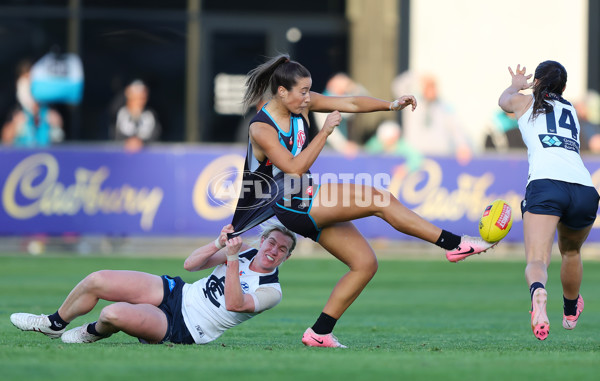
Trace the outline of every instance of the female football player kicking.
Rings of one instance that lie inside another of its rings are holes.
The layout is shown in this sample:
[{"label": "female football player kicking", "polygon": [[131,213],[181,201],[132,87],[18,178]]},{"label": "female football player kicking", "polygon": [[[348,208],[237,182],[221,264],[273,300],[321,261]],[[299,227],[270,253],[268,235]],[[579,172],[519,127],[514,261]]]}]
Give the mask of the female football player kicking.
[{"label": "female football player kicking", "polygon": [[[314,184],[310,175],[310,168],[322,150],[328,137],[341,120],[340,112],[352,113],[401,110],[408,106],[416,108],[416,99],[412,96],[404,96],[391,102],[365,96],[327,96],[311,91],[312,79],[309,71],[298,62],[291,61],[287,55],[279,55],[249,72],[245,97],[246,106],[258,103],[265,95],[270,99],[250,122],[248,149],[243,180],[260,184],[261,196],[266,193],[270,197],[259,197],[255,187],[243,187],[233,220],[236,235],[275,215],[289,229],[315,241],[349,267],[349,271],[339,280],[316,323],[305,331],[302,341],[307,346],[338,347],[342,346],[332,334],[336,322],[361,292],[376,272],[378,265],[372,247],[350,221],[369,216],[376,216],[386,221],[398,231],[435,244],[446,250],[447,259],[454,262],[485,251],[494,245],[478,237],[458,236],[433,225],[404,206],[390,192],[363,185],[334,183]],[[323,127],[311,142],[307,136],[310,110],[321,112],[330,112]]]}]

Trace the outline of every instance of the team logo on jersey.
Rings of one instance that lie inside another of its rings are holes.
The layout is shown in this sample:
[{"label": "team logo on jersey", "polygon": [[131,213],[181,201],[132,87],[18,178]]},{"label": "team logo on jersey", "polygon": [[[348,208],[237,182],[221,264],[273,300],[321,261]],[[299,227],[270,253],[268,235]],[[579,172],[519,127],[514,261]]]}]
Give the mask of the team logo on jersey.
[{"label": "team logo on jersey", "polygon": [[265,165],[267,166],[271,166],[272,164],[272,163],[268,158],[267,161]]},{"label": "team logo on jersey", "polygon": [[302,130],[300,130],[297,134],[296,141],[297,139],[298,147],[302,147],[304,144],[306,140],[306,135],[304,131]]},{"label": "team logo on jersey", "polygon": [[311,196],[313,195],[313,188],[312,186],[308,186],[306,189],[306,195]]},{"label": "team logo on jersey", "polygon": [[241,286],[243,293],[247,293],[249,290],[250,289],[249,285],[245,282],[241,282]]},{"label": "team logo on jersey", "polygon": [[210,302],[218,308],[220,307],[220,303],[217,301],[218,297],[224,295],[224,286],[225,276],[219,278],[212,274],[207,281],[205,289],[203,287],[204,296],[209,299]]},{"label": "team logo on jersey", "polygon": [[239,276],[241,276],[245,274],[245,273],[242,269],[239,273]]}]

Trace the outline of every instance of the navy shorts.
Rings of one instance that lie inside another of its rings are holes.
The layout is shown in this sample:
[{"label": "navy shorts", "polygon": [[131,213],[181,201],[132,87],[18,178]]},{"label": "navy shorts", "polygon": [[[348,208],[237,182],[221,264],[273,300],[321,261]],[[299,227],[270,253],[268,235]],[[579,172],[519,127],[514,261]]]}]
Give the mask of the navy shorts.
[{"label": "navy shorts", "polygon": [[318,242],[321,233],[321,229],[319,229],[310,214],[314,197],[317,195],[320,185],[312,185],[298,194],[285,196],[273,206],[276,216],[283,225],[294,232]]},{"label": "navy shorts", "polygon": [[523,215],[527,211],[534,214],[551,215],[560,217],[560,222],[571,229],[578,230],[582,229],[593,224],[596,218],[600,196],[595,188],[583,185],[548,179],[532,180],[527,186],[525,197],[521,204],[521,211]]},{"label": "navy shorts", "polygon": [[177,344],[194,344],[194,340],[185,324],[182,313],[182,290],[185,283],[179,276],[173,278],[166,275],[161,276],[163,281],[164,295],[162,302],[158,307],[164,312],[167,318],[168,322],[167,332],[161,343],[168,341]]}]

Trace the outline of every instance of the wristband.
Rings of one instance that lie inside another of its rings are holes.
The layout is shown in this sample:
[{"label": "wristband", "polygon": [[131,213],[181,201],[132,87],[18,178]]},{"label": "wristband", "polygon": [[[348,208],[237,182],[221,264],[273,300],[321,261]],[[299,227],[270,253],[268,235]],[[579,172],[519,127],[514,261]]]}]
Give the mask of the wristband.
[{"label": "wristband", "polygon": [[233,254],[235,255],[228,255],[226,256],[227,258],[228,263],[230,261],[234,261],[239,260],[239,258],[238,254]]},{"label": "wristband", "polygon": [[220,237],[218,237],[214,242],[215,247],[220,250],[221,249],[224,247],[223,244],[222,246],[219,240]]},{"label": "wristband", "polygon": [[393,100],[395,101],[390,102],[389,109],[391,111],[395,111],[399,108],[400,104],[401,103],[397,100]]}]

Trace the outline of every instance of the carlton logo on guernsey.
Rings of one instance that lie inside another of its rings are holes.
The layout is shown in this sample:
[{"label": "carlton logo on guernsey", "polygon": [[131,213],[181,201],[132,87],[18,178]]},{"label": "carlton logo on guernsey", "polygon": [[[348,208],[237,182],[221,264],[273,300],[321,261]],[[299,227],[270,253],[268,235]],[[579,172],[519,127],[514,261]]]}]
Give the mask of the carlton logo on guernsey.
[{"label": "carlton logo on guernsey", "polygon": [[[237,325],[257,315],[259,313],[243,313],[228,311],[225,306],[225,284],[226,264],[221,264],[215,268],[210,276],[197,281],[192,284],[185,284],[183,288],[182,312],[185,323],[196,344],[205,344],[218,338],[224,331]],[[240,282],[244,294],[252,294],[260,287],[273,287],[281,294],[281,289],[278,278],[278,268],[270,273],[259,273],[251,271],[249,267],[258,250],[250,249],[239,254]]]}]

